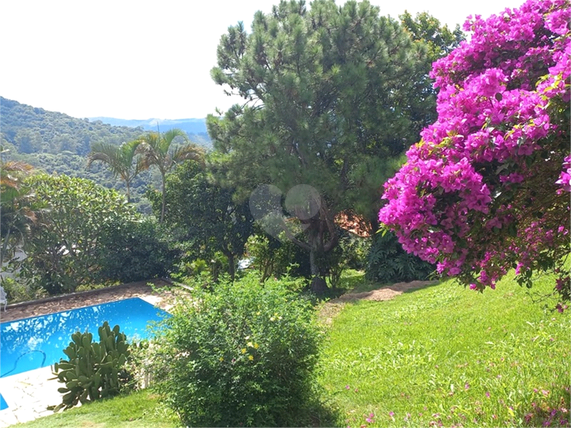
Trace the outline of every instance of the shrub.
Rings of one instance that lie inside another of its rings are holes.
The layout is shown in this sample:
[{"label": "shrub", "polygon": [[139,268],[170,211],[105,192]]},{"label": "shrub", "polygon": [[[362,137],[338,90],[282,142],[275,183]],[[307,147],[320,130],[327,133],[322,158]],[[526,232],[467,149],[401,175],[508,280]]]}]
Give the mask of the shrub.
[{"label": "shrub", "polygon": [[395,235],[389,231],[384,234],[378,232],[374,237],[371,247],[367,256],[366,273],[367,280],[377,281],[381,283],[388,283],[417,280],[426,280],[430,274],[435,271],[435,266],[427,262],[412,254],[407,253],[402,247]]},{"label": "shrub", "polygon": [[104,188],[88,180],[59,175],[52,176],[40,174],[28,178],[26,182],[33,191],[32,205],[40,207],[36,211],[36,220],[30,224],[29,233],[24,242],[23,251],[28,255],[22,262],[20,276],[34,287],[44,289],[51,295],[76,291],[78,286],[91,284],[99,278],[102,257],[106,250],[101,244],[102,236],[109,225],[119,222],[135,221],[138,217],[133,207],[126,203],[125,198],[113,190]]},{"label": "shrub", "polygon": [[157,368],[156,373],[162,373],[158,389],[166,395],[168,404],[179,414],[183,423],[192,426],[287,426],[304,424],[304,412],[312,398],[313,372],[316,362],[320,335],[309,303],[299,298],[280,281],[269,280],[262,287],[257,276],[249,275],[233,284],[226,282],[218,284],[212,293],[198,292],[193,300],[181,302],[173,311],[173,317],[166,321],[169,327],[163,339],[163,349],[169,351],[161,359],[163,370]]},{"label": "shrub", "polygon": [[120,219],[107,225],[101,236],[100,245],[105,249],[101,261],[101,281],[106,282],[111,281],[132,282],[167,276],[174,264],[178,252],[172,249],[169,240],[169,235],[166,231],[161,229],[160,224],[152,218],[147,217],[139,220],[130,220]]},{"label": "shrub", "polygon": [[311,277],[310,272],[308,253],[286,238],[285,234],[278,239],[262,232],[258,232],[248,238],[246,245],[246,253],[253,258],[253,268],[259,271],[262,281],[272,277],[280,278],[285,275],[290,275],[298,277]]}]

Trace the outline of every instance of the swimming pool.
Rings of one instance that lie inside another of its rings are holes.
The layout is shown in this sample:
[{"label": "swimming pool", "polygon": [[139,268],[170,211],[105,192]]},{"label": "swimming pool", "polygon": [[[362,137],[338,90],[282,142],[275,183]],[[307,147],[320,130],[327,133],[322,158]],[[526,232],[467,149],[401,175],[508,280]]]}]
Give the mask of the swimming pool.
[{"label": "swimming pool", "polygon": [[35,369],[52,365],[62,358],[67,359],[63,351],[70,343],[72,334],[77,331],[88,331],[92,333],[94,342],[99,342],[98,328],[107,320],[111,328],[116,325],[120,326],[122,332],[126,335],[129,342],[148,338],[150,333],[148,329],[149,322],[162,320],[170,314],[139,298],[128,299],[70,310],[42,316],[17,320],[0,324],[0,378],[13,375]]}]

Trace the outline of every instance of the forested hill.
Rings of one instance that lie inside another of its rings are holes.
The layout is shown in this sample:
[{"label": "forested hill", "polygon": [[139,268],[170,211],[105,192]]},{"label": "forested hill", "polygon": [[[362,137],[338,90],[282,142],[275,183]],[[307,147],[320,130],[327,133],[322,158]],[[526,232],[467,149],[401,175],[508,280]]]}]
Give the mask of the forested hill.
[{"label": "forested hill", "polygon": [[[101,120],[75,118],[62,113],[49,111],[0,97],[0,145],[4,151],[3,160],[20,160],[48,173],[65,174],[74,177],[88,178],[102,185],[122,191],[123,183],[112,175],[105,166],[98,162],[93,164],[91,168],[87,169],[87,155],[91,149],[91,144],[97,142],[106,142],[119,145],[123,142],[134,140],[147,130],[142,126],[115,126],[105,123]],[[148,170],[139,175],[133,184],[132,199],[142,211],[148,211],[148,203],[143,195],[148,185],[156,186],[159,180],[155,170]],[[190,141],[210,147],[211,143],[206,133],[189,134]],[[160,125],[161,132],[167,128]]]},{"label": "forested hill", "polygon": [[[91,142],[106,142],[117,144],[135,139],[147,130],[157,130],[157,120],[125,120],[108,118],[78,119],[62,113],[47,111],[41,108],[29,106],[15,101],[0,97],[0,132],[2,145],[20,154],[45,153],[57,154],[66,151],[82,156],[89,154]],[[191,141],[209,147],[211,144],[206,131],[204,119],[181,119],[159,122],[161,132],[176,127],[186,131]]]},{"label": "forested hill", "polygon": [[123,126],[113,126],[99,122],[92,122],[87,119],[77,119],[62,113],[47,111],[41,108],[33,107],[0,97],[0,132],[2,145],[20,154],[43,153],[57,154],[66,151],[82,156],[89,153],[91,143],[98,141],[118,144],[135,139],[144,132],[143,128],[134,128]]}]

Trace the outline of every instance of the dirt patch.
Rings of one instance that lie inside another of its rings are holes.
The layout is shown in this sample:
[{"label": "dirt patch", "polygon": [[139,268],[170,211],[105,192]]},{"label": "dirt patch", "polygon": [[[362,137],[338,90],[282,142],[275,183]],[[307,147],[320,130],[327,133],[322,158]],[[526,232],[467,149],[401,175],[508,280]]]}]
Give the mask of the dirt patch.
[{"label": "dirt patch", "polygon": [[437,281],[414,281],[410,282],[404,282],[398,283],[379,289],[366,292],[356,293],[347,293],[336,299],[331,300],[330,303],[340,303],[361,300],[382,301],[389,300],[409,290],[416,289],[435,284]]},{"label": "dirt patch", "polygon": [[[82,292],[75,293],[38,300],[30,302],[25,302],[8,305],[7,310],[0,312],[0,322],[6,322],[26,318],[54,313],[104,303],[135,297],[146,297],[153,296],[153,302],[164,309],[169,305],[169,299],[173,293],[165,292],[170,283],[162,280],[154,280],[152,281],[144,281],[125,284]],[[151,282],[153,286],[148,285]]]},{"label": "dirt patch", "polygon": [[354,293],[347,293],[324,304],[319,313],[319,317],[326,325],[330,325],[335,317],[343,308],[346,303],[360,300],[381,301],[391,300],[396,296],[402,294],[407,291],[422,288],[426,286],[436,284],[438,281],[413,281],[411,282],[404,282],[398,283],[379,289],[366,292]]}]

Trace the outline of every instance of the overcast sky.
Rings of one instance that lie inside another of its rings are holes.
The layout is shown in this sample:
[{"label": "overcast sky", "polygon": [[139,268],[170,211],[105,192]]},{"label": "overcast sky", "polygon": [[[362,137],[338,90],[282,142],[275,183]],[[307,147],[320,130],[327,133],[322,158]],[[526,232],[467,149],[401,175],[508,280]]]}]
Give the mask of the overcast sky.
[{"label": "overcast sky", "polygon": [[[163,0],[159,1],[103,0],[1,0],[0,5],[0,95],[19,102],[80,118],[103,116],[127,119],[150,119],[202,118],[219,108],[225,110],[233,103],[223,93],[222,87],[215,85],[209,73],[216,62],[216,48],[220,38],[230,26],[242,20],[248,30],[257,9],[267,13],[278,0]],[[463,23],[468,15],[479,14],[484,17],[502,12],[506,7],[519,7],[525,0],[482,0],[472,1],[436,0],[370,0],[381,8],[381,14],[396,17],[407,9],[412,15],[425,10],[450,27]]]}]

